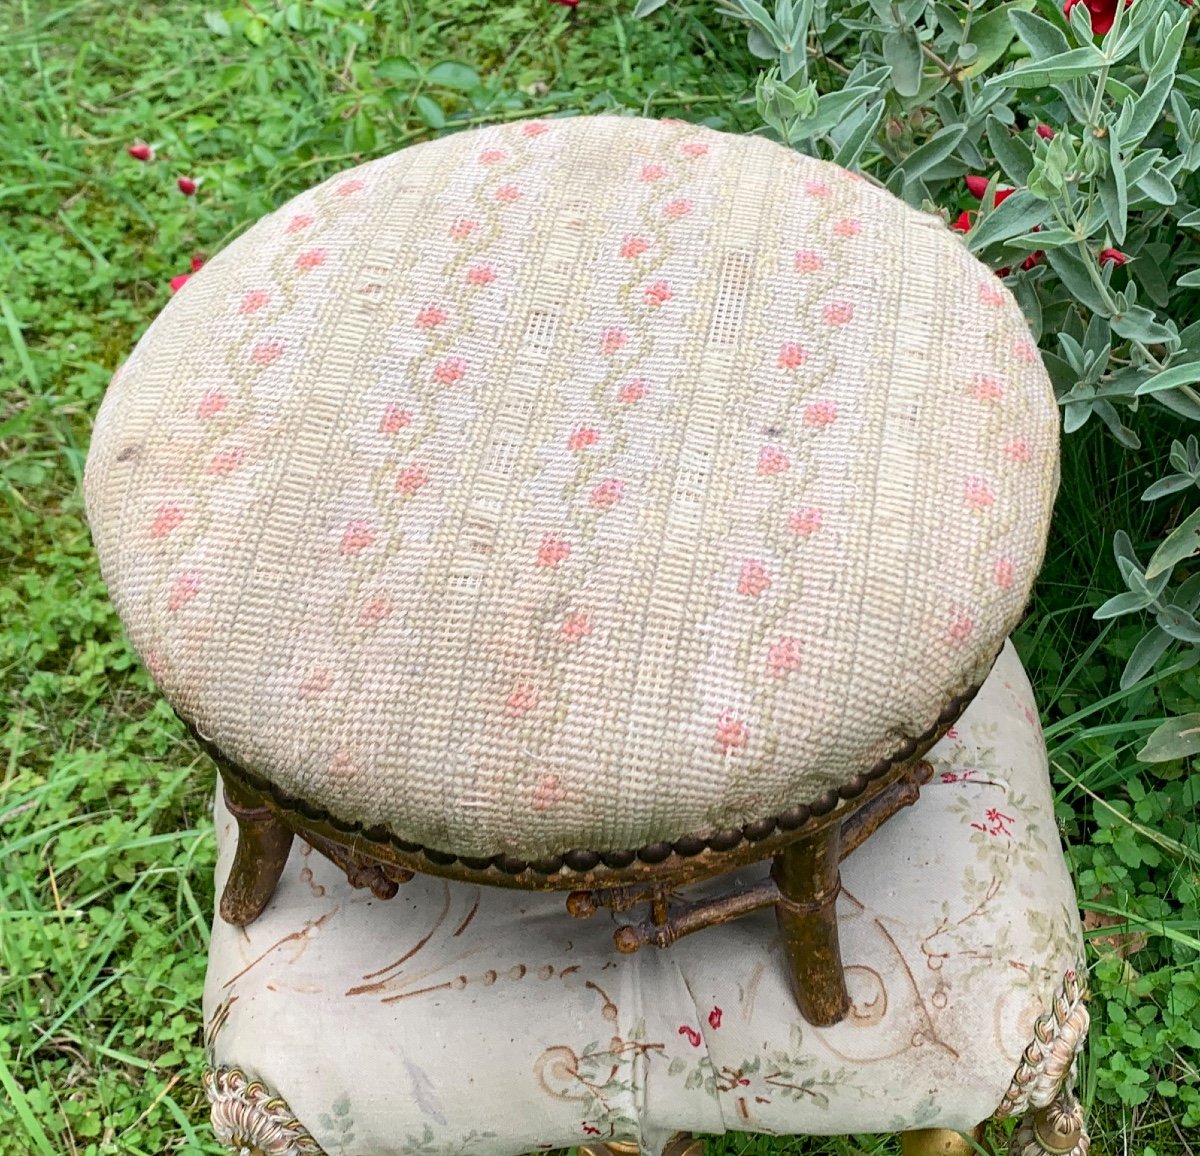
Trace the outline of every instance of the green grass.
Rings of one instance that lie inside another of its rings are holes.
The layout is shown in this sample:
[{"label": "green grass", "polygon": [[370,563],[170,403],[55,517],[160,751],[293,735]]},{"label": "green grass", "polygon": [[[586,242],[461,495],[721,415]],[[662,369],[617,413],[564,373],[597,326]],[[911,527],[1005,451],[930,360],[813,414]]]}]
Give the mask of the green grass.
[{"label": "green grass", "polygon": [[[199,1004],[212,900],[211,764],[191,745],[128,650],[99,578],[83,519],[79,486],[91,419],[110,375],[167,298],[167,281],[197,253],[212,253],[264,212],[333,171],[455,125],[544,112],[622,107],[752,130],[754,64],[739,33],[699,0],[677,4],[669,18],[635,24],[628,3],[586,0],[574,13],[540,0],[304,4],[304,30],[254,23],[247,3],[206,22],[203,3],[7,0],[0,16],[0,276],[0,552],[4,731],[0,759],[0,1155],[217,1153],[203,1122]],[[1190,668],[1111,699],[1138,624],[1095,624],[1090,612],[1120,586],[1108,543],[1121,526],[1145,544],[1159,539],[1172,510],[1138,501],[1164,455],[1152,448],[1129,455],[1093,426],[1066,441],[1063,485],[1047,567],[1019,642],[1047,714],[1061,825],[1082,895],[1147,933],[1145,946],[1128,960],[1094,951],[1096,1025],[1083,1070],[1098,1152],[1183,1156],[1200,1050],[1200,846],[1195,813],[1198,777],[1184,764],[1138,765],[1134,751],[1163,714],[1198,709],[1200,674]],[[892,1154],[890,1138],[803,1140],[732,1137],[711,1148],[732,1153]],[[1147,447],[1164,446],[1176,431],[1169,420],[1143,413],[1138,419]],[[135,137],[154,143],[160,159],[143,166],[124,153]],[[180,172],[202,179],[199,196],[186,200],[174,186]]]}]

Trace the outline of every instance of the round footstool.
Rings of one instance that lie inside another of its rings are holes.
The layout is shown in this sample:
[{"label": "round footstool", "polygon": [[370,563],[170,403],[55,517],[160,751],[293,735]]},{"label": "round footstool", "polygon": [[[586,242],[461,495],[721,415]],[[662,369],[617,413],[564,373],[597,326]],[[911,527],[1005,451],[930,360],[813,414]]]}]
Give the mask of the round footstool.
[{"label": "round footstool", "polygon": [[[207,264],[164,310],[114,379],[97,420],[85,478],[89,517],[113,601],[158,685],[219,763],[241,838],[220,910],[241,925],[263,910],[298,833],[382,899],[420,872],[520,889],[570,891],[573,913],[648,902],[650,918],[617,932],[622,952],[658,944],[771,902],[808,1022],[833,1024],[850,1010],[835,917],[839,862],[917,793],[928,772],[920,757],[963,711],[1022,612],[1042,555],[1057,474],[1058,412],[1049,382],[1014,299],[944,226],[863,180],[764,140],[633,118],[586,117],[485,128],[416,146],[331,179],[260,222]],[[671,889],[770,859],[760,891],[674,911]]]},{"label": "round footstool", "polygon": [[[326,859],[297,843],[266,912],[244,930],[215,921],[204,1004],[213,1123],[233,1152],[370,1156],[509,1156],[549,1148],[634,1142],[655,1156],[679,1133],[763,1132],[788,1135],[903,1131],[909,1152],[974,1152],[931,1128],[970,1131],[991,1115],[1022,1117],[1012,1150],[1024,1156],[1088,1151],[1071,1088],[1071,1069],[1087,1029],[1078,913],[1056,830],[1045,752],[1028,682],[1014,651],[1008,646],[972,706],[929,756],[934,778],[920,799],[844,860],[839,913],[852,1010],[838,1026],[814,1029],[797,1014],[775,923],[764,910],[714,927],[666,952],[622,956],[612,951],[610,914],[572,922],[552,897],[419,876],[390,904],[354,889]],[[218,799],[219,884],[231,868],[236,824]],[[763,880],[766,865],[745,867],[726,885],[748,892]],[[687,901],[699,901],[711,883],[685,890]]]}]

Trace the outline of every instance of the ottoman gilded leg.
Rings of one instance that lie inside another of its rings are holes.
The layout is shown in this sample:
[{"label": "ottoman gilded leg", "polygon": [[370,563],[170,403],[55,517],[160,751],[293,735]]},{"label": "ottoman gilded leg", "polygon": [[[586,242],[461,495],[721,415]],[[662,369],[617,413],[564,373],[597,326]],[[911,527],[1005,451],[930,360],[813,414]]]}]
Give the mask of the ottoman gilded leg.
[{"label": "ottoman gilded leg", "polygon": [[909,1131],[901,1134],[901,1148],[903,1156],[977,1156],[983,1146],[985,1124],[980,1124],[972,1132],[969,1137],[956,1131],[934,1128]]},{"label": "ottoman gilded leg", "polygon": [[264,802],[260,794],[234,776],[222,772],[226,805],[237,822],[238,834],[234,861],[220,901],[220,917],[232,924],[243,927],[258,917],[271,899],[287,861],[294,834]]},{"label": "ottoman gilded leg", "polygon": [[849,1011],[849,998],[842,965],[835,906],[839,891],[840,829],[836,827],[788,846],[773,862],[772,876],[781,894],[775,905],[778,926],[783,937],[794,992],[800,1012],[810,1024],[820,1027],[837,1024]]}]

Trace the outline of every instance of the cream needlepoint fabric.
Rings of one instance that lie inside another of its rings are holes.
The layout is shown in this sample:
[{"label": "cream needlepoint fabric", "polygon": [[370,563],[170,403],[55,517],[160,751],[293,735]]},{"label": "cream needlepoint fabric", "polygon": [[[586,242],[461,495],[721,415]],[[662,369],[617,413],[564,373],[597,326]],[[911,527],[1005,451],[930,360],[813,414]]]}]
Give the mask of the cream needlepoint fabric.
[{"label": "cream needlepoint fabric", "polygon": [[1013,297],[941,224],[860,179],[761,139],[636,118],[583,117],[482,128],[412,147],[330,179],[256,224],[181,289],[115,376],[98,418],[85,481],[89,514],[105,578],[134,645],[173,704],[233,760],[343,820],[385,825],[402,838],[463,855],[621,849],[766,818],[840,785],[931,725],[948,699],[978,684],[1021,612],[1041,559],[1057,474],[1057,415],[1050,386]]},{"label": "cream needlepoint fabric", "polygon": [[[571,920],[560,895],[481,888],[420,875],[384,904],[349,887],[339,869],[298,842],[273,901],[261,917],[243,930],[215,920],[204,1005],[210,1063],[240,1069],[273,1089],[328,1156],[507,1156],[609,1138],[636,1139],[653,1156],[674,1132],[871,1133],[931,1126],[968,1129],[998,1110],[1051,1003],[1083,951],[1077,908],[1057,836],[1044,748],[1028,682],[1010,645],[962,721],[933,751],[934,778],[916,805],[897,814],[845,861],[838,915],[852,1009],[845,1021],[827,1030],[808,1026],[797,1011],[774,918],[769,910],[686,937],[667,950],[620,956],[612,949],[613,915]],[[769,866],[761,864],[685,892],[689,899],[760,881]],[[218,803],[218,890],[228,870],[236,838],[233,821]],[[231,1125],[230,1108],[221,1101],[214,1115],[220,1128]]]}]

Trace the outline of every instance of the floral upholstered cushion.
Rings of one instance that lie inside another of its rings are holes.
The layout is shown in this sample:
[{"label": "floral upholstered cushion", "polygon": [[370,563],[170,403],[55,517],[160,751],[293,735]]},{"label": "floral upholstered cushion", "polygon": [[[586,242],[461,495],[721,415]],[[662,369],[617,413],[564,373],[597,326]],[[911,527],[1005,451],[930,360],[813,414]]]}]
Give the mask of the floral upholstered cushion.
[{"label": "floral upholstered cushion", "polygon": [[[285,1135],[315,1148],[263,1147],[287,1156],[320,1148],[332,1156],[507,1156],[602,1138],[637,1139],[652,1156],[674,1131],[830,1134],[936,1126],[967,1129],[996,1112],[1017,1113],[1047,1101],[1046,1056],[1067,1067],[1086,1023],[1075,969],[1082,947],[1077,908],[1056,832],[1045,752],[1028,682],[1010,646],[959,725],[933,752],[934,778],[917,804],[894,817],[845,861],[838,913],[852,1007],[847,1019],[832,1028],[812,1028],[797,1013],[780,940],[770,910],[704,930],[669,947],[624,957],[612,949],[613,915],[571,919],[560,895],[482,888],[419,875],[386,904],[349,887],[336,867],[298,843],[270,907],[246,929],[215,921],[204,1006],[215,1124],[226,1139],[296,1122]],[[219,884],[227,872],[235,838],[232,820],[218,803]],[[761,865],[687,891],[707,895],[760,879],[767,868]]]},{"label": "floral upholstered cushion", "polygon": [[88,511],[104,574],[133,643],[174,706],[232,760],[344,821],[386,826],[397,837],[460,855],[550,855],[572,847],[622,849],[767,818],[840,786],[930,727],[950,699],[979,683],[1022,610],[1041,557],[1057,475],[1057,413],[1049,383],[1013,297],[940,223],[869,183],[765,140],[634,118],[584,117],[483,128],[415,146],[327,181],[256,224],[180,290],[115,377],[96,423],[86,480]]}]

